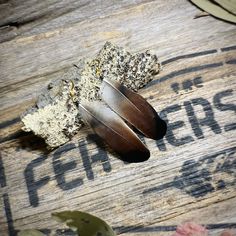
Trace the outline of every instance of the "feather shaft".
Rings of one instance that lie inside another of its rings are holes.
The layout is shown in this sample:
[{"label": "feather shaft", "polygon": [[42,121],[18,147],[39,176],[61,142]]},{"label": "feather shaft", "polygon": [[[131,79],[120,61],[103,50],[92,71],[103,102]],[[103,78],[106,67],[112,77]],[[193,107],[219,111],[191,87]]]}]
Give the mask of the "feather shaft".
[{"label": "feather shaft", "polygon": [[103,80],[100,91],[101,97],[103,100],[113,110],[120,116],[127,121],[147,137],[157,140],[163,138],[166,132],[167,127],[165,122],[160,118],[155,110],[143,97],[136,93],[130,90],[121,84],[116,81],[112,80]]}]

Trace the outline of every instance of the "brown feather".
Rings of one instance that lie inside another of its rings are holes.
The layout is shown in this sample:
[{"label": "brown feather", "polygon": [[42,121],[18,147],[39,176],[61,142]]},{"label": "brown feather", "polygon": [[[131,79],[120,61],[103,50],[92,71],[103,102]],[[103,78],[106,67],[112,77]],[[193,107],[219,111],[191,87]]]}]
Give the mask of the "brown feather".
[{"label": "brown feather", "polygon": [[104,103],[99,101],[93,102],[84,102],[79,105],[80,112],[83,118],[83,120],[91,126],[95,132],[97,134],[103,139],[104,139],[111,148],[120,155],[122,160],[129,162],[139,162],[144,161],[148,159],[150,155],[149,151],[134,132],[130,129],[124,121]]},{"label": "brown feather", "polygon": [[119,83],[115,81],[111,81],[103,80],[102,85],[100,91],[102,99],[108,104],[108,106],[124,119],[134,126],[137,129],[141,132],[147,137],[157,140],[163,138],[166,132],[167,127],[165,122],[159,117],[157,113],[154,109],[143,97],[127,88]]}]

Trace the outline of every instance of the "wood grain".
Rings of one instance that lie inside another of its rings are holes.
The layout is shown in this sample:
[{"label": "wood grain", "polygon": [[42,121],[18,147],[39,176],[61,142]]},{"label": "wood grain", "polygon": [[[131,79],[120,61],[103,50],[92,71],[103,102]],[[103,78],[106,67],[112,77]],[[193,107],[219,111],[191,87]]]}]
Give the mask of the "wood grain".
[{"label": "wood grain", "polygon": [[[236,227],[236,192],[235,188],[236,178],[236,141],[235,137],[236,83],[236,31],[235,26],[218,20],[210,16],[193,19],[201,11],[185,0],[165,1],[40,1],[28,0],[26,1],[1,1],[0,10],[0,68],[1,72],[0,101],[0,137],[1,141],[0,174],[0,224],[0,235],[15,235],[16,231],[29,228],[43,229],[47,232],[61,227],[50,216],[52,212],[68,209],[85,211],[101,217],[114,227],[118,235],[171,235],[177,224],[192,220],[206,225],[213,236],[225,228]],[[151,157],[146,163],[126,164],[117,159],[115,154],[85,127],[71,141],[53,152],[47,151],[42,140],[21,130],[20,114],[33,103],[43,87],[52,80],[58,78],[79,59],[94,56],[107,39],[134,52],[138,52],[150,49],[158,55],[163,64],[163,70],[150,84],[140,92],[168,122],[168,132],[163,141],[156,142],[147,138],[143,139],[151,151]]]}]

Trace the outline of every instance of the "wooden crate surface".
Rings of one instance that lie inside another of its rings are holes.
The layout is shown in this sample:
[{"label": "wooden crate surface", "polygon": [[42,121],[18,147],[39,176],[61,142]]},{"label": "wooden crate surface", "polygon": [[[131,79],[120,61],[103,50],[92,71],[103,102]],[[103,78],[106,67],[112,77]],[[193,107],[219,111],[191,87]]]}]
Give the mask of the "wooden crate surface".
[{"label": "wooden crate surface", "polygon": [[[157,0],[106,1],[72,0],[66,1],[52,0],[48,1],[18,0],[18,1],[0,1],[0,84],[0,136],[1,140],[0,173],[0,235],[13,235],[19,230],[30,228],[42,229],[49,234],[54,229],[60,229],[60,225],[51,218],[51,213],[68,209],[85,211],[103,218],[113,227],[118,235],[171,235],[179,223],[193,221],[206,225],[212,236],[226,228],[236,228],[236,116],[236,98],[235,94],[236,82],[236,25],[225,23],[210,16],[198,17],[201,11],[186,0],[163,1]],[[168,123],[168,131],[166,137],[158,142],[148,139],[143,140],[151,151],[151,158],[144,163],[126,164],[121,161],[97,139],[90,129],[85,127],[70,142],[51,152],[47,151],[42,140],[21,130],[20,114],[35,102],[37,95],[51,80],[58,78],[79,59],[93,57],[107,40],[126,48],[133,52],[140,52],[149,49],[158,55],[163,65],[163,70],[149,85],[140,92],[155,108]]]}]

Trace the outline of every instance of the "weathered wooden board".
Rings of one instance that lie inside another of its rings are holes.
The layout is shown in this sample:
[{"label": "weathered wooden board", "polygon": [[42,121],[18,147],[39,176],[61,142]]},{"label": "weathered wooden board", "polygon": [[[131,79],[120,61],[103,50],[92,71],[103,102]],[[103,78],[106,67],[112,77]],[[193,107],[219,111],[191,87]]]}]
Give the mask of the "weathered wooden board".
[{"label": "weathered wooden board", "polygon": [[[224,23],[209,16],[193,19],[200,11],[187,1],[67,1],[49,1],[45,2],[29,0],[27,1],[2,1],[0,7],[1,14],[0,45],[1,94],[0,111],[1,128],[0,187],[0,235],[14,235],[18,229],[37,228],[48,232],[61,227],[49,216],[53,212],[68,209],[82,210],[97,215],[111,224],[119,235],[170,235],[178,224],[191,220],[204,224],[209,228],[211,236],[229,227],[236,228],[236,131],[235,115],[236,109],[236,30],[235,25]],[[108,39],[135,52],[151,49],[158,55],[163,63],[163,70],[148,87],[139,91],[160,113],[163,118],[168,121],[168,132],[163,141],[144,140],[151,151],[151,157],[147,162],[136,164],[126,164],[117,159],[115,155],[93,135],[89,129],[85,128],[69,143],[52,152],[47,151],[42,140],[19,130],[21,126],[19,115],[34,102],[37,94],[51,80],[61,76],[65,70],[80,58],[93,56]]]}]

